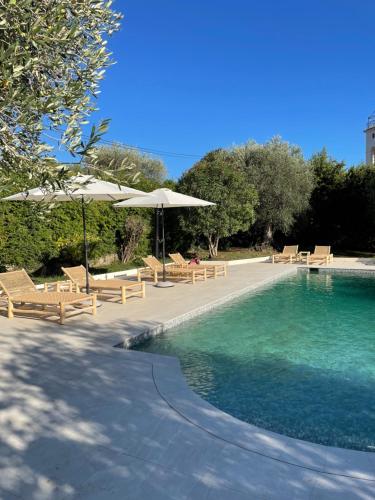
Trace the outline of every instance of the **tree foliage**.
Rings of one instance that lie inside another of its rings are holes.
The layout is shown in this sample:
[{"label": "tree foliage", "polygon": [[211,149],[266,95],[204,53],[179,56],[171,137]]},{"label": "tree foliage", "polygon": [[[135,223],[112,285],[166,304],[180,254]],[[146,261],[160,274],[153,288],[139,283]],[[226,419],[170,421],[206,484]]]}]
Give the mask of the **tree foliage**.
[{"label": "tree foliage", "polygon": [[[81,209],[77,203],[64,203],[58,204],[50,211],[41,211],[39,203],[26,202],[1,202],[0,207],[0,218],[3,235],[2,243],[0,247],[0,264],[5,268],[24,267],[32,271],[39,269],[43,272],[52,273],[59,271],[60,266],[66,264],[77,264],[83,262],[83,238]],[[122,227],[128,214],[126,210],[116,210],[108,202],[93,202],[87,205],[86,213],[87,231],[91,260],[110,254],[117,253],[116,231]]]},{"label": "tree foliage", "polygon": [[313,177],[313,189],[311,194],[309,207],[297,217],[293,233],[297,239],[303,240],[306,244],[312,246],[315,244],[329,244],[334,240],[336,245],[341,245],[344,235],[343,228],[342,207],[344,200],[344,189],[347,177],[346,178],[345,163],[337,161],[329,156],[325,148],[323,150],[313,155],[309,162]]},{"label": "tree foliage", "polygon": [[[8,171],[15,170],[29,173],[29,177],[46,173],[57,165],[51,156],[51,136],[73,154],[82,154],[81,126],[87,123],[87,116],[96,109],[95,99],[99,91],[99,83],[107,66],[111,64],[110,54],[106,46],[106,38],[119,28],[120,15],[112,10],[110,1],[94,0],[39,0],[0,0],[0,141],[1,169]],[[44,134],[49,130],[49,136]]]},{"label": "tree foliage", "polygon": [[152,190],[164,182],[167,172],[165,165],[160,159],[156,159],[135,149],[131,149],[118,144],[100,146],[95,148],[92,156],[87,158],[84,163],[84,167],[96,176],[97,172],[106,174],[121,183],[125,183],[129,181],[129,175],[132,175],[132,181],[138,181],[143,185],[143,189]]},{"label": "tree foliage", "polygon": [[247,175],[247,182],[254,186],[259,196],[259,203],[256,210],[256,225],[254,229],[262,242],[267,245],[271,245],[275,231],[280,231],[285,234],[290,230],[297,216],[307,208],[313,184],[313,179],[311,170],[302,155],[300,148],[289,144],[277,137],[264,144],[259,144],[252,142],[234,148],[233,153],[237,159],[239,167]]},{"label": "tree foliage", "polygon": [[237,167],[234,156],[223,150],[217,150],[208,154],[191,169],[184,174],[177,186],[177,190],[186,194],[216,203],[216,205],[212,207],[184,209],[181,216],[181,223],[183,230],[196,237],[203,235],[207,241],[210,257],[217,256],[218,245],[221,238],[229,236],[239,231],[248,229],[255,220],[255,209],[258,199],[255,189],[248,181],[245,174]]},{"label": "tree foliage", "polygon": [[[1,201],[0,206],[0,268],[25,267],[29,270],[46,274],[59,272],[61,265],[83,263],[83,240],[81,207],[79,202],[57,203],[54,207],[30,202],[9,202]],[[111,203],[94,201],[87,204],[86,211],[88,241],[91,260],[117,253],[121,259],[124,237],[134,241],[134,235],[131,234],[132,226],[127,223],[128,218],[135,217],[142,222],[142,234],[137,240],[137,247],[131,251],[133,258],[150,252],[150,234],[153,223],[153,210],[141,209],[114,209]],[[19,175],[15,172],[11,172],[12,188],[3,193],[10,194],[20,191],[27,181],[27,174]],[[144,190],[155,182],[145,176],[140,178],[136,188]]]},{"label": "tree foliage", "polygon": [[344,189],[339,208],[341,211],[342,236],[339,247],[348,249],[357,250],[375,251],[375,165],[360,165],[357,167],[352,167],[347,171]]}]

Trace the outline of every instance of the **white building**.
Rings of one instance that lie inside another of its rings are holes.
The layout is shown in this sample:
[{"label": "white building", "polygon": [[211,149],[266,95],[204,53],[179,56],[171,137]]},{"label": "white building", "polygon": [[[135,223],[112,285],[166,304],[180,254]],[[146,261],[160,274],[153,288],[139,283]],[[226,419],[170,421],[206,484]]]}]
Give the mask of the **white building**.
[{"label": "white building", "polygon": [[375,165],[375,111],[368,119],[367,127],[365,131],[366,137],[366,163],[369,164]]}]

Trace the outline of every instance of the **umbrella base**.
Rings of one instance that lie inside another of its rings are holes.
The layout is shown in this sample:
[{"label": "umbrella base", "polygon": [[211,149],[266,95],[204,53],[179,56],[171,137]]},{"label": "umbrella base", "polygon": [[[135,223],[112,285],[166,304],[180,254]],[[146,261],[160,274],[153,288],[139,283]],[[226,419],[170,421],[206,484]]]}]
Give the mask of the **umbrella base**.
[{"label": "umbrella base", "polygon": [[161,288],[167,288],[175,286],[173,285],[175,284],[169,281],[160,281],[154,286]]}]

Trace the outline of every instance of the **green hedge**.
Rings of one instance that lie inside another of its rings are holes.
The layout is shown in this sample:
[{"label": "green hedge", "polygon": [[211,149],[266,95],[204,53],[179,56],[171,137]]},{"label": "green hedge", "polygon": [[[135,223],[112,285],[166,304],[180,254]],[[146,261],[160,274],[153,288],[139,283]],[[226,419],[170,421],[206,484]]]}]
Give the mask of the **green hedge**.
[{"label": "green hedge", "polygon": [[[14,267],[24,267],[29,271],[49,274],[58,272],[61,265],[77,264],[83,262],[83,237],[81,207],[78,203],[72,202],[58,204],[52,209],[43,208],[38,204],[27,202],[1,202],[0,207],[0,264],[3,269],[8,269]],[[122,232],[125,219],[129,214],[136,213],[140,215],[144,221],[145,227],[142,239],[137,249],[137,255],[144,255],[150,252],[150,233],[152,221],[152,211],[143,209],[114,209],[111,203],[101,202],[91,202],[87,207],[87,231],[90,250],[89,255],[91,260],[118,252],[118,235]]]}]

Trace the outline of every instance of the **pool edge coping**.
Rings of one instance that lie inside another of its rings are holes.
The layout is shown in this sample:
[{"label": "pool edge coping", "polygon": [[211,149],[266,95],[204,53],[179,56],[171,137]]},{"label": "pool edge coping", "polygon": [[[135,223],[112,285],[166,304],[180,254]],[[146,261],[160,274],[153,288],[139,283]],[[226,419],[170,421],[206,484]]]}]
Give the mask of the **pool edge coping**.
[{"label": "pool edge coping", "polygon": [[199,428],[213,437],[247,452],[293,467],[329,476],[336,476],[369,482],[375,484],[375,453],[327,446],[294,438],[264,429],[238,419],[214,406],[201,397],[190,388],[182,371],[178,358],[170,356],[157,355],[156,360],[153,353],[140,353],[151,358],[152,374],[156,390],[169,406],[192,425]]}]

